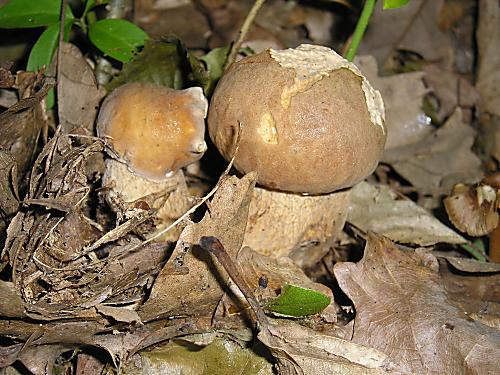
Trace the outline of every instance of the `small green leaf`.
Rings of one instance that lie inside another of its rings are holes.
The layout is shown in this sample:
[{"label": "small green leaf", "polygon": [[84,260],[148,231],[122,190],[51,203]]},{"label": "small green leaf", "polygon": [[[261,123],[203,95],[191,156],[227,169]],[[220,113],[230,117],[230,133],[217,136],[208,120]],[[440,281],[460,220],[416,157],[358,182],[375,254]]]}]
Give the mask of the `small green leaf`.
[{"label": "small green leaf", "polygon": [[383,3],[383,9],[392,9],[401,7],[409,3],[410,0],[384,0]]},{"label": "small green leaf", "polygon": [[[58,21],[60,17],[61,0],[11,0],[0,9],[0,28],[28,28],[52,25]],[[66,11],[66,20],[73,20],[74,17],[69,6]]]},{"label": "small green leaf", "polygon": [[287,284],[283,286],[282,290],[280,295],[266,304],[265,307],[267,310],[281,315],[295,317],[301,317],[315,314],[321,311],[331,303],[330,298],[317,291]]},{"label": "small green leaf", "polygon": [[210,77],[213,81],[216,81],[222,76],[227,59],[229,51],[229,45],[224,47],[216,48],[212,49],[209,53],[199,58],[206,63],[207,67]]},{"label": "small green leaf", "polygon": [[[58,22],[50,26],[43,32],[33,47],[28,58],[27,69],[29,71],[35,72],[44,67],[48,68],[51,62],[57,48],[59,33],[59,28],[60,22]],[[65,26],[65,40],[67,40],[73,22],[67,22]]]},{"label": "small green leaf", "polygon": [[89,37],[92,43],[104,53],[109,56],[121,62],[128,62],[133,58],[138,48],[144,45],[144,43],[148,36],[144,31],[134,24],[122,19],[106,19],[92,23],[89,27]]}]

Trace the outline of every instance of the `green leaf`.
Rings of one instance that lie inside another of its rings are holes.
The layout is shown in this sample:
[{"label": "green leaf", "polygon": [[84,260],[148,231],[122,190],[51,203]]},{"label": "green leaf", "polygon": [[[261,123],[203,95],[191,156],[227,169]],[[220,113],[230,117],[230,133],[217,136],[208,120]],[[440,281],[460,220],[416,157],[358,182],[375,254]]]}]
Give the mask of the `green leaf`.
[{"label": "green leaf", "polygon": [[[44,31],[35,44],[32,49],[29,56],[26,70],[35,72],[44,67],[48,69],[52,60],[58,44],[59,30],[60,21],[49,27]],[[46,101],[46,106],[48,110],[53,107],[55,103],[55,97],[54,90],[53,88],[49,90]],[[68,21],[65,26],[65,40],[68,40],[70,29],[71,31],[72,21]]]},{"label": "green leaf", "polygon": [[317,291],[287,284],[283,286],[282,290],[280,295],[266,304],[265,307],[267,310],[281,315],[293,317],[301,317],[315,314],[321,311],[331,303],[330,298]]},{"label": "green leaf", "polygon": [[212,80],[217,81],[222,75],[224,71],[224,67],[226,63],[229,51],[229,46],[217,48],[212,49],[209,53],[199,58],[206,63],[209,74]]},{"label": "green leaf", "polygon": [[409,3],[410,0],[384,0],[383,3],[383,9],[392,9],[401,7]]},{"label": "green leaf", "polygon": [[128,62],[133,58],[138,48],[143,46],[148,36],[144,31],[134,24],[128,21],[121,19],[106,19],[92,23],[89,27],[89,37],[92,43],[104,53],[109,56],[121,62]]},{"label": "green leaf", "polygon": [[[0,9],[0,28],[28,28],[52,25],[58,21],[60,17],[61,0],[11,0]],[[74,17],[69,6],[66,11],[66,20],[73,20]]]},{"label": "green leaf", "polygon": [[[51,62],[58,45],[59,29],[60,22],[58,22],[50,26],[43,32],[33,47],[28,58],[27,69],[29,71],[35,72],[44,67],[48,68]],[[66,22],[65,29],[65,39],[67,41],[72,24],[72,20],[71,22]]]}]

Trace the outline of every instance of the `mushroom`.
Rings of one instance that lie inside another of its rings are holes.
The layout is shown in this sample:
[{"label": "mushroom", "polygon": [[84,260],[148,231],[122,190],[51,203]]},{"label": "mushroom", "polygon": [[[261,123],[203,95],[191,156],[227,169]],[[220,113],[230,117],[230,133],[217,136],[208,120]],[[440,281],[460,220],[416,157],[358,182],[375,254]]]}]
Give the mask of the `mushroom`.
[{"label": "mushroom", "polygon": [[500,207],[500,191],[489,185],[483,183],[473,186],[468,186],[460,183],[453,186],[452,190],[450,195],[443,200],[444,206],[450,220],[457,229],[471,236],[479,237],[487,234],[493,231],[499,224],[499,215],[497,211]]},{"label": "mushroom", "polygon": [[[207,148],[204,140],[205,118],[208,105],[201,88],[194,87],[183,90],[176,90],[154,84],[130,83],[117,88],[104,100],[99,113],[97,124],[97,135],[105,139],[107,152],[112,158],[106,160],[106,168],[103,178],[103,184],[106,188],[106,199],[119,218],[128,218],[141,209],[157,209],[155,231],[159,231],[179,217],[190,207],[191,201],[181,168],[199,160]],[[179,230],[160,239],[176,240]]]},{"label": "mushroom", "polygon": [[[374,171],[383,152],[386,138],[383,102],[380,93],[373,88],[357,67],[327,47],[303,44],[294,49],[278,50],[270,49],[234,63],[219,81],[211,101],[208,123],[210,137],[223,156],[228,160],[232,155],[232,147],[238,126],[242,128],[239,149],[233,165],[243,174],[255,170],[258,174],[258,182],[265,191],[257,189],[251,209],[245,244],[251,243],[262,251],[280,253],[278,244],[268,241],[252,228],[267,228],[267,238],[271,236],[269,225],[280,226],[283,233],[275,237],[291,238],[295,250],[310,242],[322,242],[333,233],[313,234],[321,228],[341,229],[346,216],[330,208],[332,204],[339,204],[340,212],[346,212],[348,192],[331,193],[350,187],[364,179]],[[260,206],[263,201],[273,202],[286,199],[293,212],[276,212],[282,204],[277,202],[274,209]],[[263,220],[264,211],[268,216],[266,225],[254,225]],[[291,233],[288,222],[294,223]],[[271,193],[273,198],[262,198]]]}]

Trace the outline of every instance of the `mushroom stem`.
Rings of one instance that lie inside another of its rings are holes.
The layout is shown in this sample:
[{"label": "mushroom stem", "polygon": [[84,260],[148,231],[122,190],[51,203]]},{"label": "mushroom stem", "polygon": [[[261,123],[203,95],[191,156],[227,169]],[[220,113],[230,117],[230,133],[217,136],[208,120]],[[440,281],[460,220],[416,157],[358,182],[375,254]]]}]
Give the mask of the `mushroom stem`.
[{"label": "mushroom stem", "polygon": [[[136,228],[136,232],[147,238],[153,237],[171,224],[192,206],[192,200],[189,193],[182,170],[177,171],[163,181],[157,182],[148,180],[131,172],[124,163],[109,158],[106,162],[106,168],[103,178],[103,185],[106,189],[105,198],[109,205],[116,214],[118,221],[127,220],[144,210],[155,210],[154,223]],[[179,222],[179,225],[155,239],[156,242],[171,241],[176,241],[183,227]]]},{"label": "mushroom stem", "polygon": [[284,192],[270,191],[256,186],[249,210],[249,216],[243,246],[248,246],[258,252],[275,258],[283,256],[290,256],[300,267],[306,267],[313,264],[324,256],[328,250],[331,239],[339,235],[344,225],[346,220],[350,194],[350,189],[317,196],[308,196]]}]

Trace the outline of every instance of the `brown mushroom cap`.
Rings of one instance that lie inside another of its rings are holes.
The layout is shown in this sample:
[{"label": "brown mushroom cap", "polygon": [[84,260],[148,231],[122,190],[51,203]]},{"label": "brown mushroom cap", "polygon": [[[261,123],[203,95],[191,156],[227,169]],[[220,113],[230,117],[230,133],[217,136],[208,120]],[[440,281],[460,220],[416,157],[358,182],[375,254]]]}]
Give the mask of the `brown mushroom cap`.
[{"label": "brown mushroom cap", "polygon": [[325,46],[302,45],[297,48],[280,51],[268,50],[233,64],[219,82],[212,99],[208,119],[210,137],[226,160],[231,158],[239,124],[241,124],[240,148],[233,165],[241,172],[258,171],[258,184],[272,189],[313,194],[327,193],[354,185],[373,172],[382,154],[386,138],[383,103],[378,91],[374,90],[356,67]]},{"label": "brown mushroom cap", "polygon": [[131,83],[116,88],[104,101],[99,114],[97,126],[98,136],[107,138],[108,149],[112,156],[125,163],[132,172],[147,179],[154,181],[163,181],[171,172],[188,165],[201,158],[206,149],[206,145],[204,141],[205,118],[208,105],[200,87],[195,87],[184,90],[176,90],[153,84]]}]

